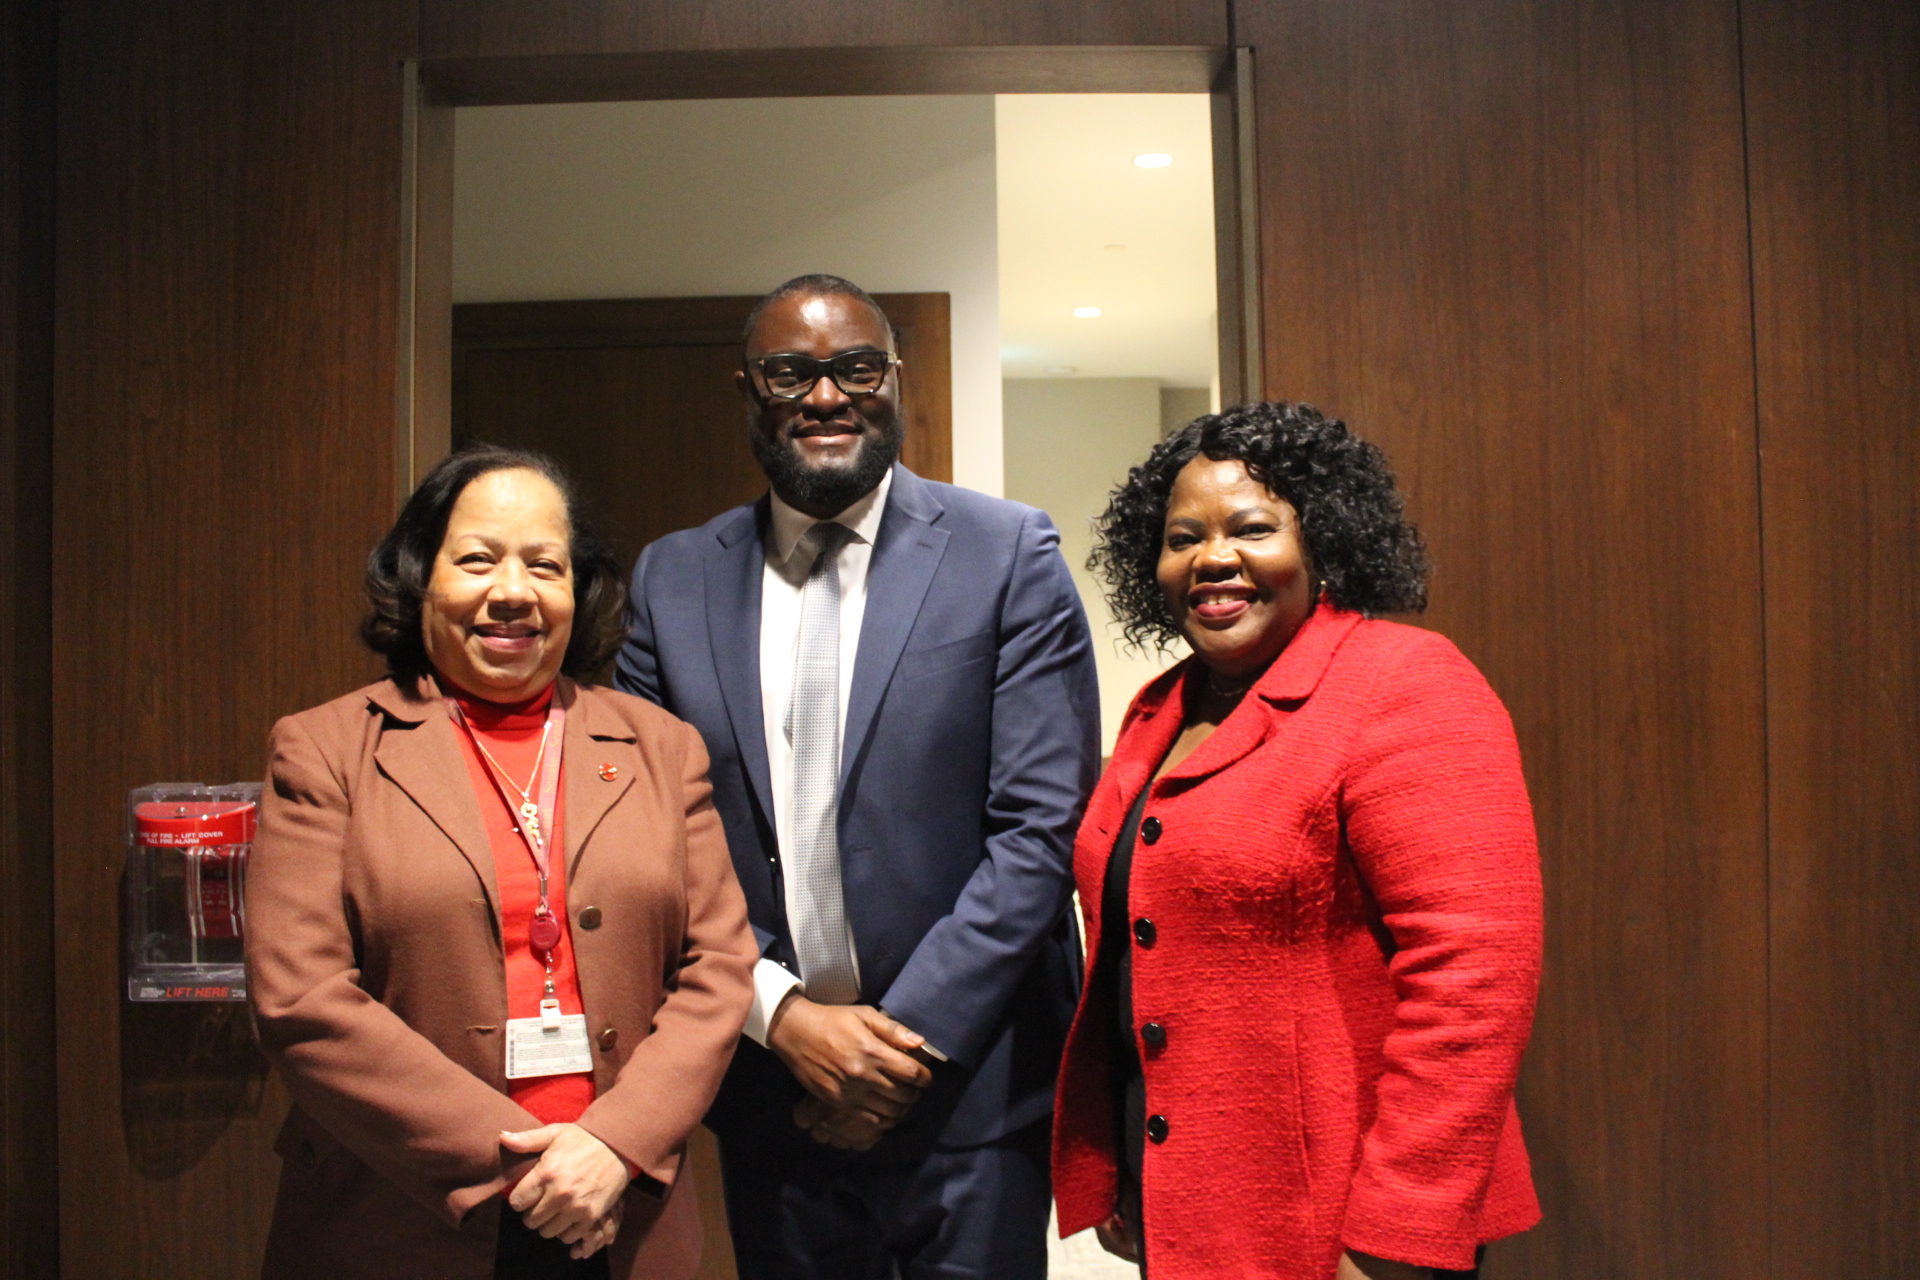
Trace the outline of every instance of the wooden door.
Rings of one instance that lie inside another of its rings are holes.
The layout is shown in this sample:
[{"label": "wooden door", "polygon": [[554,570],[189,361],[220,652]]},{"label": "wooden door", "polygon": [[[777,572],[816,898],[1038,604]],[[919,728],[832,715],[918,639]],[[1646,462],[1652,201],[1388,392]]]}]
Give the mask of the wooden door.
[{"label": "wooden door", "polygon": [[[756,498],[767,486],[746,441],[744,409],[732,376],[740,366],[742,328],[757,298],[744,296],[460,305],[454,309],[454,437],[537,449],[558,458],[573,474],[590,511],[629,566],[648,542]],[[951,480],[950,321],[947,293],[879,295],[877,299],[896,325],[901,356],[902,406],[908,423],[902,461],[919,475],[946,482]]]}]

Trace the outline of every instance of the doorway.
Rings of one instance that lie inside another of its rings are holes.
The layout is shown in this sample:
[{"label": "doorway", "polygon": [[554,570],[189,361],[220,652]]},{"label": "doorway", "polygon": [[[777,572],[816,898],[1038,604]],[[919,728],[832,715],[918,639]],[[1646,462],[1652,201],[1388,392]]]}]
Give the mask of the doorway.
[{"label": "doorway", "polygon": [[[756,295],[789,276],[816,270],[847,276],[877,294],[902,332],[912,467],[924,475],[1039,505],[1053,516],[1095,628],[1108,743],[1127,699],[1167,658],[1125,652],[1082,565],[1106,491],[1164,432],[1249,386],[1251,339],[1241,328],[1249,259],[1239,227],[1236,66],[1224,51],[1179,51],[1184,70],[1148,84],[1090,76],[1098,95],[959,93],[832,98],[662,97],[596,102],[487,102],[454,112],[461,81],[427,71],[418,136],[417,278],[410,296],[414,380],[401,394],[416,472],[455,436],[531,445],[567,460],[628,558],[659,533],[695,524],[761,492],[731,387],[740,321]],[[712,1148],[704,1139],[693,1152],[709,1240],[703,1278],[733,1275]],[[1132,1274],[1085,1237],[1054,1245],[1053,1274],[1080,1280]],[[1175,185],[1186,194],[1160,244],[1138,215]],[[1140,286],[1153,275],[1179,277],[1178,306]],[[1023,82],[983,77],[982,89],[1059,88],[1061,77]],[[434,344],[444,341],[447,394],[434,405]],[[1100,170],[1134,194],[1091,193]],[[950,377],[944,387],[928,375],[943,344]],[[435,183],[447,203],[443,219],[431,217]]]}]

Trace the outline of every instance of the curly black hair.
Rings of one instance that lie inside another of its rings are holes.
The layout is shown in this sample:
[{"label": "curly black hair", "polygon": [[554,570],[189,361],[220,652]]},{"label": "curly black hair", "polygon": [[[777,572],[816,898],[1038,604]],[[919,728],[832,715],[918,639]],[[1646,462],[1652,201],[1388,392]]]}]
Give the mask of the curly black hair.
[{"label": "curly black hair", "polygon": [[1384,452],[1310,405],[1276,402],[1243,405],[1197,419],[1156,446],[1144,464],[1132,468],[1096,522],[1097,541],[1087,567],[1107,583],[1107,600],[1129,643],[1139,648],[1164,647],[1180,637],[1156,579],[1170,494],[1179,471],[1201,454],[1216,461],[1237,460],[1298,513],[1311,569],[1338,606],[1368,615],[1423,611],[1430,567],[1419,532],[1404,516],[1403,502]]},{"label": "curly black hair", "polygon": [[586,518],[569,476],[555,460],[543,453],[482,443],[465,444],[438,464],[418,485],[392,527],[370,554],[364,584],[371,609],[359,628],[363,642],[385,657],[389,673],[402,678],[426,674],[431,668],[422,633],[422,605],[453,507],[466,487],[482,476],[498,470],[531,470],[551,481],[561,494],[568,513],[575,611],[572,632],[560,670],[574,678],[588,677],[612,658],[623,641],[627,585],[614,552]]}]

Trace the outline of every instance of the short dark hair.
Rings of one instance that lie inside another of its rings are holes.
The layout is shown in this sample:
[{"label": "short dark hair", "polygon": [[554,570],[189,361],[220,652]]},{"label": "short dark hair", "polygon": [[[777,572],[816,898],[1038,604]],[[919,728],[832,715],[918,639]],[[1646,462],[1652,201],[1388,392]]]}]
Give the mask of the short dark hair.
[{"label": "short dark hair", "polygon": [[370,554],[364,585],[371,609],[359,628],[364,643],[385,657],[389,672],[398,678],[422,675],[431,670],[422,633],[422,605],[454,506],[465,488],[483,475],[502,470],[530,470],[544,477],[557,487],[567,508],[575,606],[572,634],[560,670],[575,678],[592,674],[614,656],[624,638],[625,580],[613,551],[587,520],[570,478],[554,459],[539,452],[472,442],[443,459],[416,487],[395,523]]},{"label": "short dark hair", "polygon": [[1096,522],[1097,541],[1087,566],[1106,581],[1108,602],[1131,645],[1161,648],[1180,637],[1156,578],[1170,493],[1180,471],[1198,456],[1243,462],[1250,474],[1297,511],[1311,568],[1337,606],[1366,614],[1416,612],[1426,608],[1429,564],[1418,530],[1405,518],[1403,500],[1384,452],[1310,405],[1278,402],[1243,405],[1197,419],[1156,446],[1144,464],[1132,468]]},{"label": "short dark hair", "polygon": [[742,334],[743,350],[750,345],[755,330],[765,310],[776,301],[793,296],[841,296],[855,299],[870,308],[881,320],[886,330],[889,349],[896,345],[896,333],[889,317],[875,299],[859,286],[841,277],[823,273],[811,273],[789,279],[761,298],[749,313]]}]

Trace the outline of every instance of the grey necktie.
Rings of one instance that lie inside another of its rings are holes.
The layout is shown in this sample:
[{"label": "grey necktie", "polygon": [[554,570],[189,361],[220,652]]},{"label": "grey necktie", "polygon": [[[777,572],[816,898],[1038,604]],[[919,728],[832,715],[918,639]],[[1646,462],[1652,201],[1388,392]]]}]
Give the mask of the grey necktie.
[{"label": "grey necktie", "polygon": [[818,551],[801,596],[801,614],[787,726],[793,750],[791,848],[785,872],[794,879],[796,914],[789,924],[808,999],[827,1004],[853,1004],[859,994],[844,905],[837,833],[837,793],[840,757],[840,588],[837,556],[851,534],[845,526],[823,521],[808,532]]}]

